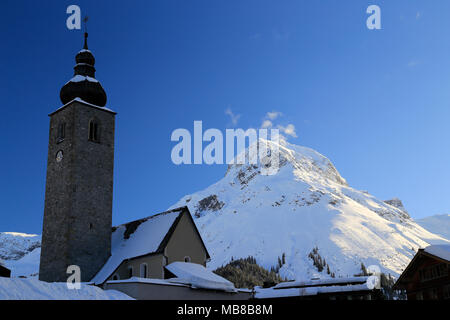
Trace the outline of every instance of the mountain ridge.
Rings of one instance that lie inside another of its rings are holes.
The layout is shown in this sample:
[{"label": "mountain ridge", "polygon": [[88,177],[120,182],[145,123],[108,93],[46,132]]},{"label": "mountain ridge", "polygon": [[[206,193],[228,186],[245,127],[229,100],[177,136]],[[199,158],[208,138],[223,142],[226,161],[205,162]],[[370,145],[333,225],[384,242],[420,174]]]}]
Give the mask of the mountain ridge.
[{"label": "mountain ridge", "polygon": [[351,188],[329,159],[313,149],[294,145],[282,140],[278,146],[280,155],[280,170],[274,175],[261,175],[261,164],[229,165],[223,178],[205,189],[184,197],[170,208],[187,205],[193,215],[212,257],[208,267],[214,269],[229,262],[233,258],[255,257],[258,263],[268,269],[276,265],[278,258],[284,253],[286,257],[286,264],[279,269],[281,276],[296,279],[308,279],[312,277],[326,277],[323,271],[319,272],[307,256],[316,247],[331,269],[338,276],[354,275],[360,271],[361,263],[367,265],[376,264],[385,272],[399,275],[418,249],[432,243],[446,242],[446,240],[420,227],[409,215],[400,200],[381,201],[368,193]]}]

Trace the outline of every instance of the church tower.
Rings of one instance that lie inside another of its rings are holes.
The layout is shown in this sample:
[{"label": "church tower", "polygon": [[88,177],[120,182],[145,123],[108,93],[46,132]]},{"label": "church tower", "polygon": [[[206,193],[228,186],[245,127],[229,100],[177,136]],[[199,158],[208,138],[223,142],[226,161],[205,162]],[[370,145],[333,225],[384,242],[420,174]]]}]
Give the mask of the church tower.
[{"label": "church tower", "polygon": [[51,282],[65,282],[69,276],[66,272],[69,265],[78,265],[81,271],[81,281],[90,281],[109,258],[111,251],[114,146],[115,118],[116,113],[105,108],[107,97],[101,85],[95,78],[95,59],[87,45],[87,33],[85,33],[84,48],[77,54],[73,78],[62,87],[60,95],[63,106],[50,114],[50,122],[44,216],[39,280]]}]

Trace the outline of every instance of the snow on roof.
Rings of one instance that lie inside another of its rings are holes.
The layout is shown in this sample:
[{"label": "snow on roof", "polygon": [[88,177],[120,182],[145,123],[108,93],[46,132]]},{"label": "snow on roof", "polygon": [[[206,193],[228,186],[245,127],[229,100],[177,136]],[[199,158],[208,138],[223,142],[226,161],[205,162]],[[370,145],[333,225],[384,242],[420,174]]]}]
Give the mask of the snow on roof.
[{"label": "snow on roof", "polygon": [[111,256],[102,268],[91,281],[97,284],[103,283],[117,268],[125,260],[157,252],[162,242],[177,218],[182,213],[184,208],[180,208],[161,213],[150,217],[135,221],[116,227],[112,234]]},{"label": "snow on roof", "polygon": [[445,260],[450,261],[450,245],[432,245],[425,248],[424,251],[435,256]]},{"label": "snow on roof", "polygon": [[192,288],[197,288],[217,290],[225,291],[230,292],[236,292],[236,288],[235,288],[233,283],[208,270],[203,266],[199,264],[184,262],[174,262],[164,267],[168,270],[178,278],[170,279],[171,282],[175,282],[179,283],[190,284]]},{"label": "snow on roof", "polygon": [[96,83],[99,82],[99,81],[94,78],[87,76],[80,75],[76,75],[67,82],[78,82],[87,81]]},{"label": "snow on roof", "polygon": [[264,289],[258,288],[255,294],[255,298],[258,299],[276,298],[283,297],[309,296],[327,293],[351,292],[362,291],[367,291],[372,290],[365,284],[356,284],[358,285],[336,286],[331,286],[296,288],[291,288],[287,289],[277,290],[273,288]]},{"label": "snow on roof", "polygon": [[101,288],[81,283],[81,288],[77,290],[73,290],[68,288],[66,283],[49,283],[33,279],[9,278],[4,278],[0,277],[0,300],[132,300],[132,298],[121,292],[114,290],[102,290]]},{"label": "snow on roof", "polygon": [[105,283],[111,284],[120,283],[144,283],[160,285],[167,285],[174,286],[189,287],[189,285],[187,284],[171,281],[174,279],[158,279],[148,278],[130,277],[132,278],[121,280],[110,280]]},{"label": "snow on roof", "polygon": [[108,108],[95,105],[87,102],[78,97],[75,98],[62,106],[55,111],[49,114],[51,115],[66,107],[75,101],[78,102],[82,103],[89,106],[100,109],[106,111],[114,113],[116,113],[116,112]]},{"label": "snow on roof", "polygon": [[337,285],[342,284],[340,285],[349,284],[357,284],[366,283],[369,277],[367,276],[363,276],[359,277],[337,278],[326,279],[322,279],[305,281],[294,281],[282,282],[273,287],[275,289],[296,288],[305,287],[318,286]]}]

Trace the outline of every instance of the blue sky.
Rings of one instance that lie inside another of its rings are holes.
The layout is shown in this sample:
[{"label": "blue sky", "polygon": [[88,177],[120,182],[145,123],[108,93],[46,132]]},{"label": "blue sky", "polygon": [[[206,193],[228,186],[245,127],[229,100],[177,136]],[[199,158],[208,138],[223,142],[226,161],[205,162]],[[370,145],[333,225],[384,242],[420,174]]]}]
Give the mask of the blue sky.
[{"label": "blue sky", "polygon": [[[382,199],[400,197],[414,218],[450,212],[449,182],[450,142],[450,20],[445,16],[450,10],[450,1],[374,1],[217,1],[21,1],[3,0],[1,9],[0,92],[1,101],[0,134],[0,231],[41,233],[44,201],[49,114],[60,106],[59,89],[72,76],[75,54],[82,48],[82,32],[66,29],[66,7],[77,3],[89,17],[89,46],[96,58],[97,75],[108,95],[108,107],[117,111],[114,206],[113,223],[118,224],[165,210],[185,195],[203,189],[223,177],[226,169],[223,165],[174,166],[170,159],[172,131],[177,128],[193,129],[193,120],[202,120],[205,128],[229,128],[234,126],[226,109],[239,116],[236,126],[241,128],[260,127],[266,112],[278,111],[284,115],[277,119],[279,125],[294,124],[297,137],[291,137],[290,142],[310,147],[329,157],[351,186],[367,191]],[[366,27],[366,8],[371,4],[380,5],[382,15],[382,30],[369,31]]]}]

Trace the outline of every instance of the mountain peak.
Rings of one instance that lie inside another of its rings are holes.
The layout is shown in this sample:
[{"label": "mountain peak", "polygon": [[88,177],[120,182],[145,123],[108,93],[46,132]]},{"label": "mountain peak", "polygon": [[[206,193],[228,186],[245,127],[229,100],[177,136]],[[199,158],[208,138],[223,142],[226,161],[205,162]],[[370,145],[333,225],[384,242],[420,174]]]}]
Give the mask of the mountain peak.
[{"label": "mountain peak", "polygon": [[[259,139],[255,144],[256,146],[254,150],[259,150],[262,143],[267,146],[268,153],[273,154],[279,152],[279,168],[274,175],[277,175],[287,168],[292,172],[294,179],[309,181],[310,183],[331,184],[336,183],[344,186],[348,186],[346,180],[342,177],[329,159],[313,149],[288,143],[282,138],[279,143],[269,140]],[[266,159],[259,159],[258,163],[254,164],[248,164],[249,155],[252,147],[250,145],[242,154],[237,156],[234,160],[235,163],[237,158],[241,157],[247,161],[247,164],[233,164],[229,165],[226,174],[226,176],[232,173],[236,175],[240,178],[245,175],[249,175],[253,177],[262,173],[261,168],[269,161]]]},{"label": "mountain peak", "polygon": [[402,202],[399,198],[394,198],[392,199],[383,201],[386,203],[394,207],[399,209],[405,213],[408,214],[408,212],[405,208]]},{"label": "mountain peak", "polygon": [[264,176],[260,167],[266,163],[230,165],[225,176],[217,182],[203,190],[184,197],[171,208],[187,205],[211,255],[208,268],[214,269],[228,263],[232,259],[255,257],[258,264],[268,269],[277,265],[278,258],[285,255],[285,264],[277,267],[282,277],[308,280],[313,277],[328,277],[327,272],[319,271],[309,257],[313,249],[326,261],[331,273],[337,276],[349,276],[360,272],[361,262],[368,266],[376,264],[385,272],[399,274],[415,253],[414,249],[424,247],[433,242],[446,242],[444,238],[427,231],[415,223],[409,216],[399,200],[386,203],[365,192],[350,187],[328,158],[312,149],[282,141],[278,144],[269,141],[270,151],[279,149],[280,163],[278,173]]}]

